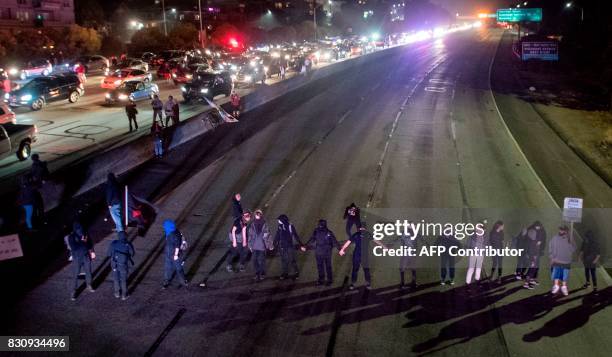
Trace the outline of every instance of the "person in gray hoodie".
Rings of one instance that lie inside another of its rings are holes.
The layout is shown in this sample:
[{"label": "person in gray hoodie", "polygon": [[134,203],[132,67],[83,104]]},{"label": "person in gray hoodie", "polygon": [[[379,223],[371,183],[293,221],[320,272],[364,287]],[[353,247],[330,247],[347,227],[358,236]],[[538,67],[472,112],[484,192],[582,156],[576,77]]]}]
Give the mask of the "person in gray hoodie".
[{"label": "person in gray hoodie", "polygon": [[263,216],[263,212],[259,209],[254,212],[255,220],[247,227],[248,247],[253,254],[253,258],[255,270],[255,275],[254,280],[259,281],[263,280],[266,274],[265,259],[267,249],[273,250],[273,244],[268,226]]},{"label": "person in gray hoodie", "polygon": [[554,284],[550,293],[555,294],[560,290],[565,297],[569,294],[567,284],[569,276],[570,267],[576,247],[575,243],[569,234],[569,230],[567,226],[559,227],[559,233],[552,238],[549,244],[549,257],[552,268],[552,278]]}]

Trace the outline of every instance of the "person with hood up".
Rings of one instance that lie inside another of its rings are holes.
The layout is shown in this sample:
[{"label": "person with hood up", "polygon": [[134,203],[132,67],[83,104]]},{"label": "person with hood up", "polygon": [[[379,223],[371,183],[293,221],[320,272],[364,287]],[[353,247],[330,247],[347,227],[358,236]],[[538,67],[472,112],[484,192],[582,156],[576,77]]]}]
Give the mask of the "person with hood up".
[{"label": "person with hood up", "polygon": [[528,228],[527,233],[530,239],[531,240],[535,240],[538,244],[539,251],[537,253],[537,259],[532,261],[535,265],[531,271],[531,275],[529,279],[531,285],[540,285],[537,279],[539,271],[540,257],[543,256],[546,248],[546,241],[547,239],[545,230],[540,221],[536,221]]},{"label": "person with hood up", "polygon": [[[454,285],[455,269],[455,257],[449,253],[451,247],[460,247],[461,245],[459,241],[452,235],[441,235],[436,239],[435,245],[445,247],[445,251],[440,255],[441,275],[440,285]],[[448,273],[449,280],[446,280],[447,274]]]},{"label": "person with hood up", "polygon": [[244,212],[241,203],[241,194],[239,193],[235,193],[233,198],[232,199],[232,209],[233,219],[235,220],[241,218]]},{"label": "person with hood up", "polygon": [[561,226],[559,230],[558,234],[553,237],[549,243],[549,257],[552,268],[551,278],[553,281],[553,285],[551,292],[553,295],[561,291],[564,296],[569,295],[567,284],[569,277],[571,263],[573,259],[573,255],[576,250],[576,245],[569,233],[569,228],[566,226]]},{"label": "person with hood up", "polygon": [[289,277],[289,265],[293,268],[294,273],[293,278],[295,281],[299,276],[299,271],[295,256],[295,243],[302,246],[299,236],[296,229],[290,221],[287,215],[281,214],[278,218],[278,228],[274,240],[274,244],[278,246],[280,250],[282,274],[279,278],[281,281]]},{"label": "person with hood up", "polygon": [[71,300],[76,300],[78,285],[79,287],[79,276],[82,270],[84,271],[88,292],[95,292],[92,285],[92,272],[91,263],[94,258],[95,260],[95,253],[93,248],[93,244],[86,231],[78,221],[73,222],[73,230],[69,236],[68,241],[73,258],[74,276],[73,293],[72,291]]},{"label": "person with hood up", "polygon": [[542,241],[538,239],[537,234],[537,230],[544,228],[535,229],[535,224],[540,224],[537,221],[532,227],[527,229],[526,257],[525,259],[527,263],[528,268],[525,277],[525,282],[523,287],[530,290],[534,289],[536,285],[540,285],[536,280],[537,274],[539,267],[540,253],[541,249]]},{"label": "person with hood up", "polygon": [[107,181],[105,191],[106,196],[106,200],[110,215],[115,224],[115,228],[117,232],[124,230],[123,226],[123,222],[121,212],[121,190],[115,174],[111,172],[107,176]]},{"label": "person with hood up", "polygon": [[348,240],[353,235],[352,229],[354,224],[358,232],[361,227],[362,223],[361,222],[360,213],[360,209],[354,204],[356,203],[352,203],[345,208],[343,219],[347,220],[345,228]]},{"label": "person with hood up", "polygon": [[362,265],[366,282],[366,289],[371,289],[371,278],[369,261],[370,247],[369,242],[372,241],[378,245],[387,248],[378,240],[374,240],[372,234],[366,230],[365,222],[361,222],[361,226],[359,228],[342,247],[339,252],[339,256],[343,256],[345,254],[345,250],[349,247],[351,243],[355,243],[355,248],[353,254],[352,264],[351,283],[349,287],[350,291],[355,289],[354,283],[356,283],[360,267]]},{"label": "person with hood up", "polygon": [[[489,234],[489,240],[488,244],[494,249],[504,249],[504,225],[502,221],[498,220],[493,226]],[[498,274],[497,283],[501,283],[502,275],[502,268],[503,256],[499,255],[493,255],[492,258],[492,265],[490,277],[492,281],[496,270]]]},{"label": "person with hood up", "polygon": [[[472,282],[472,277],[477,283],[480,282],[482,266],[484,261],[484,254],[477,254],[469,256],[468,264],[468,268],[466,278],[466,284],[469,286]],[[486,238],[485,233],[481,234],[475,232],[469,239],[468,244],[468,248],[473,249],[485,249],[486,245]]]},{"label": "person with hood up", "polygon": [[314,246],[318,275],[317,285],[324,285],[331,286],[333,282],[332,261],[332,255],[331,251],[334,246],[339,250],[341,250],[339,244],[333,232],[327,228],[327,220],[320,219],[317,226],[312,235],[302,248],[302,251],[306,251],[306,247],[310,247]]},{"label": "person with hood up", "polygon": [[581,247],[580,256],[582,260],[584,265],[586,282],[583,287],[585,289],[589,287],[592,280],[593,291],[597,291],[597,282],[596,271],[597,265],[601,256],[599,244],[593,232],[589,230],[586,233]]},{"label": "person with hood up", "polygon": [[178,230],[174,221],[168,219],[163,222],[164,237],[166,242],[165,253],[165,259],[164,280],[163,287],[164,289],[168,287],[175,273],[178,277],[180,283],[185,287],[189,286],[183,268],[184,260],[183,251],[181,248],[183,244],[182,234]]},{"label": "person with hood up", "polygon": [[515,272],[515,279],[520,280],[525,279],[527,269],[529,265],[527,251],[529,240],[527,233],[527,229],[525,226],[517,236],[513,238],[512,248],[524,251],[523,253],[517,257],[517,264]]},{"label": "person with hood up", "polygon": [[264,218],[262,210],[258,209],[254,212],[255,218],[247,228],[248,246],[253,255],[255,274],[254,280],[261,281],[265,278],[266,272],[265,260],[266,256],[266,250],[273,250],[273,244],[268,226]]},{"label": "person with hood up", "polygon": [[239,264],[238,271],[241,272],[245,271],[244,265],[248,254],[247,247],[247,243],[248,239],[247,234],[247,227],[251,219],[251,215],[248,211],[243,213],[241,217],[234,220],[232,227],[229,233],[230,247],[230,251],[228,255],[226,270],[231,273],[235,271],[232,265],[235,258],[239,258]]},{"label": "person with hood up", "polygon": [[114,292],[115,298],[120,298],[125,301],[128,297],[127,290],[127,280],[129,273],[129,266],[134,264],[133,259],[135,252],[134,248],[131,242],[128,241],[126,232],[122,231],[117,232],[117,239],[112,242],[109,246],[107,255],[110,259],[110,264],[113,272]]}]

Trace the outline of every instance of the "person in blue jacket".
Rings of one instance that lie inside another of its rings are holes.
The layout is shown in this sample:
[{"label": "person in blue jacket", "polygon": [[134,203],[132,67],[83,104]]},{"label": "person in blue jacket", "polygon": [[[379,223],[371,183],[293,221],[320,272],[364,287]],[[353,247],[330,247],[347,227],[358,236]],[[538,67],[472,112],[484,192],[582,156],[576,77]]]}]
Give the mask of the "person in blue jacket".
[{"label": "person in blue jacket", "polygon": [[164,278],[163,289],[167,288],[170,284],[170,282],[175,274],[177,275],[181,284],[186,287],[188,286],[188,281],[185,276],[183,268],[184,260],[184,253],[181,249],[182,241],[182,235],[178,230],[174,221],[168,219],[163,222],[164,237],[166,242],[165,253],[165,259]]}]

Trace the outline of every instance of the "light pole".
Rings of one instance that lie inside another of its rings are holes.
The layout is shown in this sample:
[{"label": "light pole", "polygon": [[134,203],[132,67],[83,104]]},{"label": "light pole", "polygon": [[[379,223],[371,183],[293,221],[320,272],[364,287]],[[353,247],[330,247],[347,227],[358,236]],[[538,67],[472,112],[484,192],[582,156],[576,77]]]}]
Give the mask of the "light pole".
[{"label": "light pole", "polygon": [[164,0],[161,0],[162,6],[163,20],[164,30],[164,34],[167,38],[167,32],[166,17],[165,8],[165,4]]},{"label": "light pole", "polygon": [[[581,24],[584,20],[584,8],[581,6],[577,6],[579,7],[581,12],[581,16],[580,18]],[[567,2],[565,5],[565,7],[569,9],[570,8],[574,7],[574,6],[573,2]]]},{"label": "light pole", "polygon": [[200,38],[200,42],[201,48],[204,48],[204,41],[203,24],[202,15],[201,4],[201,0],[198,0],[199,16],[200,32],[199,36]]}]

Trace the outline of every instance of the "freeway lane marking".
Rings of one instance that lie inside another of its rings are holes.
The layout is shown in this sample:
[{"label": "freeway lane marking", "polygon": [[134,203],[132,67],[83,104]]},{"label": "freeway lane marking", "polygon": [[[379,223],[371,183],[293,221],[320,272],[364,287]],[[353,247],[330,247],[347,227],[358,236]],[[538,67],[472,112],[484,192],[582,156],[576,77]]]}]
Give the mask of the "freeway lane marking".
[{"label": "freeway lane marking", "polygon": [[343,114],[335,124],[323,135],[305,156],[300,161],[295,168],[287,178],[276,189],[271,196],[264,205],[264,208],[267,208],[276,197],[286,186],[289,182],[295,175],[297,171],[306,161],[320,146],[324,141],[348,116],[353,110],[349,110],[344,114]]},{"label": "freeway lane marking", "polygon": [[433,92],[442,93],[446,92],[446,88],[442,87],[425,87],[424,90],[428,92]]}]

